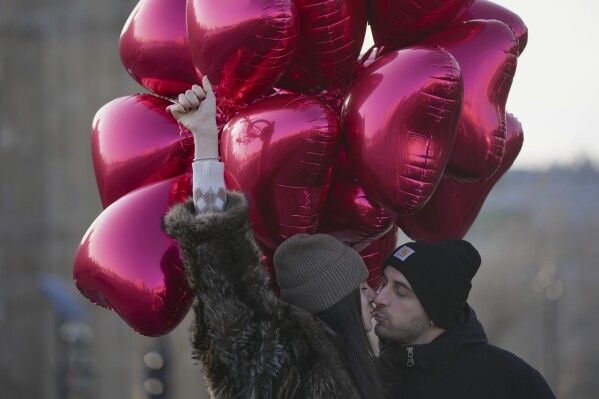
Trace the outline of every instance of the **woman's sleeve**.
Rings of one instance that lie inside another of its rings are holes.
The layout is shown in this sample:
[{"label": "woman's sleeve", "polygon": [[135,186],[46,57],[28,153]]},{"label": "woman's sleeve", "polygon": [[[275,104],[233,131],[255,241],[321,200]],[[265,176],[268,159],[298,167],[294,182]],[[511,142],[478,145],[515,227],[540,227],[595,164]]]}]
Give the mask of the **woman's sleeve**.
[{"label": "woman's sleeve", "polygon": [[[194,305],[195,321],[192,340],[196,358],[202,361],[203,369],[212,389],[226,389],[234,397],[244,397],[253,384],[271,384],[270,377],[276,374],[289,355],[282,345],[280,335],[282,320],[283,305],[271,289],[267,274],[261,262],[262,255],[256,243],[250,226],[247,200],[242,193],[228,192],[224,209],[220,212],[197,213],[193,200],[175,205],[167,214],[164,220],[164,230],[179,242],[183,253],[185,269],[189,284],[198,299]],[[239,385],[234,381],[245,381]]]},{"label": "woman's sleeve", "polygon": [[200,161],[192,163],[193,175],[193,195],[195,207],[198,213],[211,212],[219,212],[223,210],[226,202],[226,195],[224,177],[224,163],[215,161]]}]

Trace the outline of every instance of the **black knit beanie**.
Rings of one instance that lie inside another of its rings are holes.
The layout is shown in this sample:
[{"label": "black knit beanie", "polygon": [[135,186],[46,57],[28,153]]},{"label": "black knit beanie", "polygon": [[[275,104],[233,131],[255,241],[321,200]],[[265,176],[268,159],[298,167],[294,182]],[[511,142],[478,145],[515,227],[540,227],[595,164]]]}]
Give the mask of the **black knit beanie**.
[{"label": "black knit beanie", "polygon": [[454,327],[465,304],[472,286],[471,282],[481,263],[481,258],[478,252],[469,242],[462,240],[444,240],[433,242],[410,242],[400,246],[386,259],[385,266],[392,266],[403,274],[410,284],[430,319],[438,326],[445,329],[450,329]]},{"label": "black knit beanie", "polygon": [[297,234],[289,238],[278,247],[274,255],[273,259],[278,285],[280,289],[281,298],[287,302],[312,312],[317,312],[327,309],[348,295],[362,283],[367,280],[368,270],[359,254],[342,242],[327,234]]}]

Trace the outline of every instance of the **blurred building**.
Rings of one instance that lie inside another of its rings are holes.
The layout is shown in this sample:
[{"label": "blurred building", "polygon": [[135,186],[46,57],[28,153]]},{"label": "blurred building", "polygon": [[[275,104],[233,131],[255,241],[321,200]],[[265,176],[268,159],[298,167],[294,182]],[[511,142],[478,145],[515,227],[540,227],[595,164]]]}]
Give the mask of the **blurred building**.
[{"label": "blurred building", "polygon": [[599,172],[588,163],[571,168],[553,169],[543,172],[510,171],[494,188],[477,220],[467,236],[479,249],[483,257],[483,265],[474,280],[471,303],[477,310],[493,342],[512,351],[539,369],[547,379],[559,398],[588,398],[599,388],[599,382],[594,376],[599,366],[599,347],[592,342],[599,330],[599,321],[594,316],[599,310],[599,297],[595,294],[599,283],[599,270],[597,266],[599,247],[596,242],[599,237]]},{"label": "blurred building", "polygon": [[[74,287],[71,275],[73,256],[82,236],[101,210],[91,161],[90,144],[91,123],[95,113],[102,105],[118,97],[144,91],[126,72],[120,62],[118,50],[119,33],[137,1],[125,0],[56,0],[51,2],[38,0],[1,0],[0,8],[0,398],[67,398],[148,398],[144,385],[148,372],[143,355],[157,348],[158,340],[144,337],[134,333],[112,312],[96,307],[83,298]],[[172,355],[169,364],[170,386],[168,398],[207,397],[201,377],[190,356],[188,333],[185,323],[167,337]],[[89,331],[80,325],[65,322],[52,301],[35,281],[42,272],[62,280],[86,313]],[[72,388],[87,377],[68,374],[67,361],[78,361],[81,351],[89,350],[90,388]],[[80,347],[82,337],[88,337],[88,348]]]},{"label": "blurred building", "polygon": [[[94,113],[104,104],[117,97],[145,91],[130,78],[120,63],[118,52],[119,32],[137,2],[130,0],[56,0],[51,2],[28,0],[2,0],[0,16],[0,398],[134,398],[166,397],[171,399],[208,397],[198,368],[191,359],[188,334],[189,318],[172,333],[162,339],[143,337],[133,332],[112,312],[93,306],[76,291],[71,278],[72,259],[82,236],[101,210],[91,162],[89,134]],[[510,172],[496,186],[467,238],[479,248],[485,261],[475,280],[471,299],[493,342],[514,352],[542,371],[560,398],[584,398],[594,396],[599,386],[594,374],[599,372],[599,350],[593,339],[599,330],[599,322],[594,317],[599,309],[599,297],[595,292],[599,282],[599,247],[595,241],[599,236],[599,173],[588,166],[572,170],[552,170],[545,172]],[[49,275],[64,283],[63,287],[79,305],[83,314],[61,313],[63,308],[37,283],[40,275]]]}]

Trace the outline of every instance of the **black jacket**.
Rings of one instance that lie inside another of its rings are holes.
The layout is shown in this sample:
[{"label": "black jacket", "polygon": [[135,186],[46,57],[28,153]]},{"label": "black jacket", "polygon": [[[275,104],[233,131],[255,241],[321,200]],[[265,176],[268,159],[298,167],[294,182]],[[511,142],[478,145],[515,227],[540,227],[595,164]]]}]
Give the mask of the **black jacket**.
[{"label": "black jacket", "polygon": [[380,362],[382,383],[389,389],[391,398],[406,399],[452,399],[542,399],[555,397],[540,373],[514,354],[489,344],[483,328],[472,309],[468,307],[464,312],[461,323],[455,330],[445,333],[429,344],[409,346],[394,345],[381,340]]},{"label": "black jacket", "polygon": [[184,265],[188,281],[197,298],[194,304],[195,316],[192,341],[196,359],[200,360],[209,391],[214,398],[257,399],[267,398],[296,399],[356,399],[360,397],[354,381],[332,339],[334,333],[324,324],[307,312],[281,301],[270,288],[267,275],[261,262],[261,253],[257,246],[250,228],[246,197],[238,193],[228,193],[225,210],[221,213],[204,213],[196,215],[192,199],[174,206],[167,214],[163,222],[163,229],[179,242],[184,258]]}]

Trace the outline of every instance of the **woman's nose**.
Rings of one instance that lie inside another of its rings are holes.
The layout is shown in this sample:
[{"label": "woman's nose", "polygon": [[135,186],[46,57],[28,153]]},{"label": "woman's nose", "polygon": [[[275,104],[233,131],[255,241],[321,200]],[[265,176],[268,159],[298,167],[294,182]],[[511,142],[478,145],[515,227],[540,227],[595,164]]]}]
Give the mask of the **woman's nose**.
[{"label": "woman's nose", "polygon": [[376,291],[375,291],[372,289],[370,289],[368,293],[369,294],[368,298],[371,303],[373,302],[376,296]]}]

